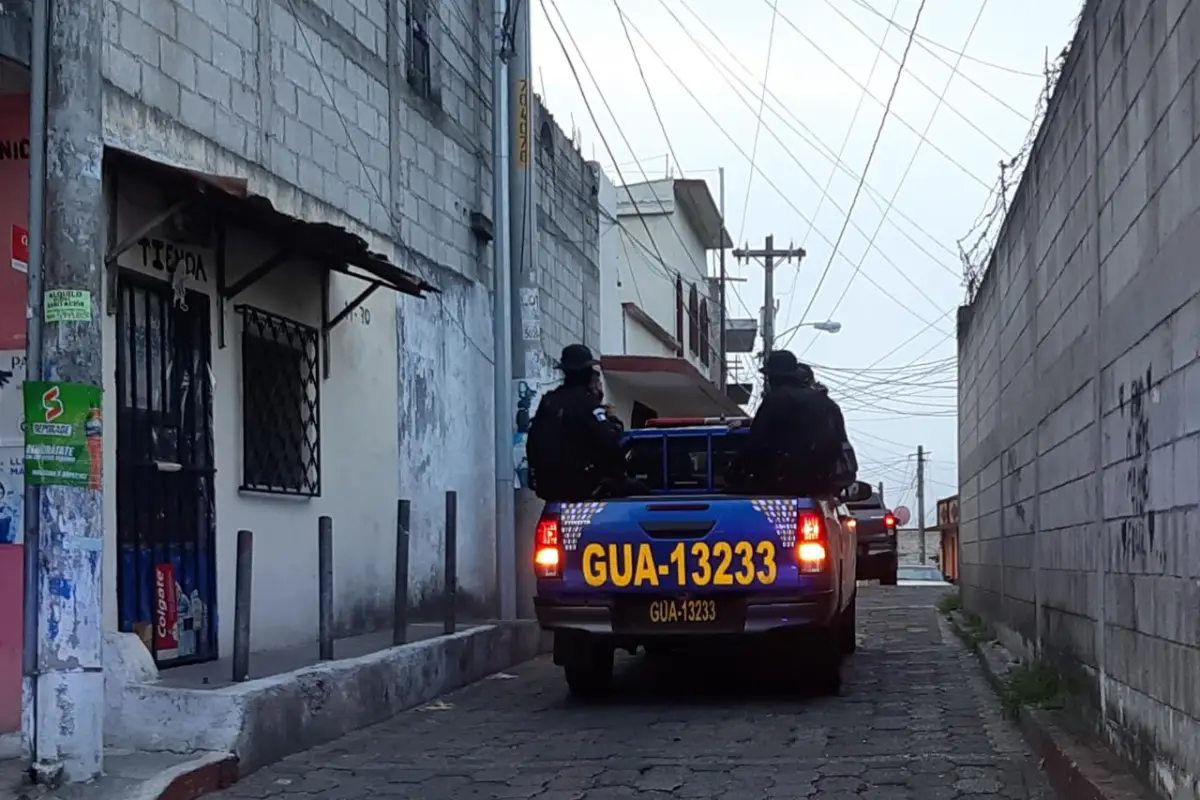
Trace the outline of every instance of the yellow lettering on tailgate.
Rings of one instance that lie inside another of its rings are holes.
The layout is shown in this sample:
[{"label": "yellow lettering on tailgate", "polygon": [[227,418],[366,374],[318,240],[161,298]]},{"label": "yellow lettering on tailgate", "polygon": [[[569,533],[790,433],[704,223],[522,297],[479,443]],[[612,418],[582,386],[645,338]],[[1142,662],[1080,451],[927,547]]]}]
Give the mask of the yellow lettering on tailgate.
[{"label": "yellow lettering on tailgate", "polygon": [[605,549],[602,545],[593,543],[585,546],[582,556],[582,570],[585,581],[588,586],[595,588],[602,586],[608,580],[608,572],[605,560]]},{"label": "yellow lettering on tailgate", "polygon": [[756,564],[754,558],[755,550],[752,544],[746,541],[738,541],[734,547],[734,553],[739,560],[738,569],[733,576],[739,585],[746,586],[754,583],[756,571]]},{"label": "yellow lettering on tailgate", "polygon": [[692,545],[691,553],[697,560],[697,569],[691,573],[691,584],[698,587],[708,586],[712,579],[711,555],[707,544],[703,542],[697,542]]},{"label": "yellow lettering on tailgate", "polygon": [[609,544],[609,568],[611,575],[611,583],[618,588],[628,587],[632,581],[634,569],[633,546],[627,543],[622,545],[614,544]]},{"label": "yellow lettering on tailgate", "polygon": [[714,574],[713,583],[718,586],[729,586],[734,584],[734,577],[728,573],[733,557],[733,550],[730,544],[724,541],[719,541],[713,545],[712,552],[713,557],[718,561]]},{"label": "yellow lettering on tailgate", "polygon": [[777,576],[777,569],[775,560],[776,554],[776,550],[773,542],[769,541],[761,541],[757,546],[756,551],[762,562],[762,568],[758,570],[757,576],[759,581],[764,584],[773,584]]},{"label": "yellow lettering on tailgate", "polygon": [[635,573],[633,581],[635,586],[652,585],[650,586],[659,586],[658,570],[654,560],[651,545],[642,543],[639,548]]}]

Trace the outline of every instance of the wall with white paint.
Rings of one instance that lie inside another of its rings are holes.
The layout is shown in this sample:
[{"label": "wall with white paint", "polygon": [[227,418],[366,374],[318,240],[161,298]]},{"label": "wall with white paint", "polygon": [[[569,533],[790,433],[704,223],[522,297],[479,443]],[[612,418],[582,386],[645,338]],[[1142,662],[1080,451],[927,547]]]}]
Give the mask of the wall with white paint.
[{"label": "wall with white paint", "polygon": [[[395,502],[402,495],[413,503],[410,603],[426,604],[440,592],[444,490],[458,490],[460,584],[473,605],[486,606],[495,593],[492,479],[479,480],[479,469],[492,463],[490,325],[490,247],[480,245],[469,225],[472,210],[491,215],[488,99],[492,2],[449,0],[431,4],[432,92],[410,83],[404,5],[394,1],[210,0],[105,0],[105,142],[192,169],[243,178],[285,214],[346,227],[399,264],[446,290],[424,301],[377,292],[367,303],[372,325],[344,322],[333,336],[331,379],[322,386],[323,413],[331,417],[324,431],[326,487],[321,500],[293,503],[225,496],[218,510],[223,537],[245,524],[262,530],[258,547],[289,545],[278,566],[256,557],[256,604],[280,624],[254,623],[256,648],[313,638],[315,601],[315,515],[324,507],[335,517],[339,631],[348,634],[389,621]],[[220,562],[221,581],[232,581],[232,553],[227,540]],[[314,303],[301,283],[290,287],[295,302]],[[335,305],[354,289],[335,276]],[[223,625],[231,621],[232,604],[222,589]],[[230,377],[217,384],[223,394],[237,383]],[[371,402],[372,414],[358,412],[362,402]]]},{"label": "wall with white paint", "polygon": [[[330,378],[320,383],[321,496],[309,499],[241,492],[243,468],[243,374],[240,350],[241,317],[227,303],[224,320],[226,347],[218,347],[216,339],[220,318],[215,297],[215,253],[210,243],[178,245],[204,259],[207,280],[187,279],[186,288],[209,295],[212,331],[212,392],[214,421],[218,638],[220,652],[229,653],[232,645],[236,531],[245,528],[255,533],[252,647],[257,650],[285,647],[314,640],[317,632],[317,517],[328,514],[334,521],[335,630],[343,636],[384,625],[390,620],[393,587],[394,517],[398,455],[395,370],[395,297],[378,291],[333,331],[330,338]],[[320,269],[300,261],[285,264],[237,297],[236,301],[318,328],[321,323]],[[105,625],[117,628],[117,445],[106,448],[105,541]],[[119,177],[117,240],[123,239],[164,206],[153,187]],[[227,280],[232,283],[274,253],[273,246],[248,231],[232,229],[227,237]],[[117,443],[116,316],[104,315],[105,378],[105,418],[110,420],[109,442]],[[153,252],[135,246],[120,256],[119,267],[162,280],[164,275],[153,266]],[[331,307],[342,309],[366,284],[344,277],[331,286]],[[415,550],[414,570],[429,569],[427,552]]]},{"label": "wall with white paint", "polygon": [[599,244],[598,270],[599,274],[599,325],[600,351],[604,354],[625,354],[624,315],[621,303],[622,281],[629,278],[622,260],[622,243],[620,229],[616,219],[617,202],[616,187],[597,162],[589,162],[588,166],[595,177],[597,189]]},{"label": "wall with white paint", "polygon": [[[634,302],[667,332],[677,337],[676,275],[682,276],[684,284],[684,309],[683,346],[685,357],[704,375],[712,380],[719,379],[719,359],[710,355],[709,365],[703,363],[698,352],[692,352],[689,339],[690,316],[688,301],[691,286],[695,286],[701,299],[710,298],[707,250],[681,210],[674,196],[672,179],[630,186],[636,206],[632,204],[624,186],[616,190],[619,210],[622,260],[627,264],[628,279],[621,279],[621,302]],[[649,355],[669,354],[659,339],[651,337],[639,323],[626,320],[627,353]],[[719,316],[719,307],[709,299],[710,323]],[[710,350],[717,348],[719,340],[710,335]],[[641,220],[635,210],[641,210]]]}]

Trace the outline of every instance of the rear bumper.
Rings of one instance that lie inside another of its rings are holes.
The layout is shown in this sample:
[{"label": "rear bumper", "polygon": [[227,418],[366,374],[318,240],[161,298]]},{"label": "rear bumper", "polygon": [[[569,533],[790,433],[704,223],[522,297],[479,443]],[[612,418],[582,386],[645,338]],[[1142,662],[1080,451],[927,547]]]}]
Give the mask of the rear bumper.
[{"label": "rear bumper", "polygon": [[882,579],[894,573],[897,562],[898,553],[895,539],[879,540],[859,543],[857,557],[856,578],[860,580]]},{"label": "rear bumper", "polygon": [[[832,621],[837,611],[837,595],[832,589],[800,594],[747,595],[743,597],[745,616],[740,630],[720,631],[721,635],[755,635],[783,629],[824,627]],[[618,598],[608,597],[585,598],[581,597],[562,598],[539,596],[534,599],[537,620],[544,631],[570,631],[605,636],[627,637],[637,639],[660,636],[679,637],[712,635],[713,631],[699,630],[693,632],[682,630],[663,633],[647,628],[618,629],[614,627],[613,604]]]}]

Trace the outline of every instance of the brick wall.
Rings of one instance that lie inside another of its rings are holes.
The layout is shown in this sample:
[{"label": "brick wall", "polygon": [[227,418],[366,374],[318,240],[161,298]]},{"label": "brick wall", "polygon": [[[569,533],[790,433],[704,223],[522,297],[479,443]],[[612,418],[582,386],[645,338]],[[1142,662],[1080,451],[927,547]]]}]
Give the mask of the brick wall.
[{"label": "brick wall", "polygon": [[1089,1],[1047,115],[977,297],[959,316],[960,574],[965,604],[997,622],[1008,644],[1049,658],[1089,693],[1107,723],[1101,729],[1164,793],[1176,797],[1200,797],[1200,697],[1193,677],[1200,673],[1200,630],[1193,611],[1200,602],[1200,423],[1200,277],[1194,255],[1200,244],[1200,165],[1195,108],[1200,52],[1200,1],[1162,2]]},{"label": "brick wall", "polygon": [[575,145],[538,97],[536,105],[537,132],[538,220],[537,265],[543,324],[543,345],[550,359],[556,359],[562,347],[568,343],[583,342],[599,353],[599,210],[597,178]]}]

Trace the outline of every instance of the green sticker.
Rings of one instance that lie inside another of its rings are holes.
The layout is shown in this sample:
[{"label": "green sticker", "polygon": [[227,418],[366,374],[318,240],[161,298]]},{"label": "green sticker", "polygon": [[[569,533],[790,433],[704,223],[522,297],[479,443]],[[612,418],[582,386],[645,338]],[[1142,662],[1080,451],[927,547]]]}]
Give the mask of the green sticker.
[{"label": "green sticker", "polygon": [[27,381],[24,385],[25,429],[25,482],[34,485],[56,485],[100,490],[102,484],[103,432],[101,409],[102,391],[99,387],[77,383]]},{"label": "green sticker", "polygon": [[44,293],[44,322],[89,322],[92,318],[92,298],[89,292],[81,290],[49,290]]}]

